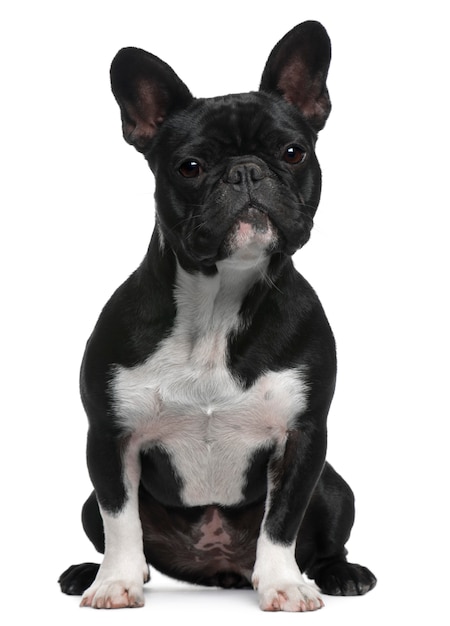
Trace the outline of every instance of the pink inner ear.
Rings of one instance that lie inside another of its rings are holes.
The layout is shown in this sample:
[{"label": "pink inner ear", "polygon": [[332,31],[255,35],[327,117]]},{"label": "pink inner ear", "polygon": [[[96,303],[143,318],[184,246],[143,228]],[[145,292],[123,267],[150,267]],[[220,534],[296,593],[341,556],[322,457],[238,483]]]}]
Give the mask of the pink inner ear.
[{"label": "pink inner ear", "polygon": [[136,111],[139,123],[144,128],[153,129],[153,134],[157,128],[162,122],[167,114],[167,99],[161,89],[156,89],[154,85],[144,81],[140,81],[137,90]]},{"label": "pink inner ear", "polygon": [[[147,123],[141,120],[137,120],[136,126],[133,129],[128,125],[129,130],[125,137],[127,141],[132,144],[139,148],[144,148],[150,138],[151,139],[156,133],[157,129],[157,125],[152,123]],[[125,133],[125,126],[124,124],[124,135]]]},{"label": "pink inner ear", "polygon": [[157,131],[159,126],[164,120],[166,112],[166,104],[160,92],[145,81],[140,81],[136,89],[137,98],[135,104],[125,102],[125,108],[128,119],[123,119],[123,132],[125,140],[139,148],[144,148],[148,141],[153,138]]},{"label": "pink inner ear", "polygon": [[307,117],[314,114],[315,108],[315,99],[317,96],[317,88],[310,76],[303,63],[298,60],[293,60],[284,70],[280,77],[278,86],[287,101],[297,106],[303,113]]},{"label": "pink inner ear", "polygon": [[319,129],[322,128],[328,115],[330,106],[326,89],[324,85],[323,77],[319,74],[313,79],[302,60],[298,58],[294,58],[283,70],[279,78],[278,87],[287,101],[297,107],[311,124]]}]

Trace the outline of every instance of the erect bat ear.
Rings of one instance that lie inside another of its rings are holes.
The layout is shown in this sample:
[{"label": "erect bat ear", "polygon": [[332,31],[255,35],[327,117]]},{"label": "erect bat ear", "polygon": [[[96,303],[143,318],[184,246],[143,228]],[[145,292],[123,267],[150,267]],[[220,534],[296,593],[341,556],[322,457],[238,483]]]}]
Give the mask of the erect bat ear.
[{"label": "erect bat ear", "polygon": [[331,104],[326,84],[326,80],[331,57],[331,47],[330,40],[326,31],[320,23],[313,21],[308,21],[297,26],[285,35],[273,49],[268,59],[261,79],[260,90],[278,93],[300,110],[304,117],[316,131],[321,130],[324,126],[331,109]]},{"label": "erect bat ear", "polygon": [[172,69],[172,68],[157,57],[143,50],[136,48],[123,48],[117,54],[112,63],[110,73],[112,90],[121,110],[123,134],[125,140],[141,152],[145,152],[148,148],[160,125],[170,113],[187,105],[194,99],[189,90]]}]

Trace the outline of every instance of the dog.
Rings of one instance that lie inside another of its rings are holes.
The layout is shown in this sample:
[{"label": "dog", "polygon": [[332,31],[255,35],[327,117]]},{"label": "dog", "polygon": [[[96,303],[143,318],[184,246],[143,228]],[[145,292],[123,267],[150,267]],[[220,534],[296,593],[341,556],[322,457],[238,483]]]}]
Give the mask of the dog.
[{"label": "dog", "polygon": [[63,593],[82,595],[81,606],[99,608],[141,607],[144,603],[143,584],[149,580],[149,564],[166,575],[200,585],[256,589],[262,611],[313,611],[324,606],[321,594],[354,595],[367,593],[377,582],[368,568],[348,562],[346,546],[354,520],[354,496],[349,486],[326,461],[326,421],[335,386],[336,354],[332,331],[316,294],[295,268],[291,256],[308,242],[321,191],[321,170],[314,150],[318,132],[324,127],[331,108],[326,82],[332,52],[328,35],[321,23],[310,21],[296,26],[275,45],[264,68],[259,91],[196,100],[171,67],[150,53],[132,47],[119,50],[111,65],[111,87],[120,109],[124,139],[143,154],[155,176],[156,222],[145,260],[107,302],[87,344],[81,368],[81,395],[88,419],[87,463],[94,490],[82,509],[84,531],[103,557],[102,565],[87,563],[71,566],[59,579]]}]

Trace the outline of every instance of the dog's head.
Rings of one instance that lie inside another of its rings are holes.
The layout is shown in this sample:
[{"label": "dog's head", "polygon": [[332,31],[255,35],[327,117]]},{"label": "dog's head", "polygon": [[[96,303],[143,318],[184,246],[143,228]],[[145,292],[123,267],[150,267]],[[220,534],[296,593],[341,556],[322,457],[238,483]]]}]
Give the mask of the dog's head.
[{"label": "dog's head", "polygon": [[218,260],[229,258],[252,264],[263,256],[278,253],[291,255],[308,241],[320,195],[321,173],[314,149],[318,131],[323,128],[331,108],[326,81],[331,54],[330,41],[324,28],[318,22],[306,22],[294,28],[277,44],[270,55],[263,73],[259,91],[197,100],[169,66],[155,56],[137,48],[125,48],[116,55],[111,67],[112,89],[121,110],[124,139],[145,155],[155,175],[158,226],[165,245],[170,245],[185,268],[210,271]]}]

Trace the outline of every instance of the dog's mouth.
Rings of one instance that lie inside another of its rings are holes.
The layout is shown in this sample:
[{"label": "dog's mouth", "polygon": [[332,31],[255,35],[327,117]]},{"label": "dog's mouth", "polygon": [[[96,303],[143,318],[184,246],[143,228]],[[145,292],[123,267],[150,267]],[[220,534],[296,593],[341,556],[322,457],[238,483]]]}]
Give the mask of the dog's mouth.
[{"label": "dog's mouth", "polygon": [[267,213],[257,208],[250,206],[243,210],[239,215],[227,233],[221,246],[220,255],[225,257],[234,256],[238,257],[243,260],[250,260],[254,258],[259,258],[262,254],[270,252],[275,246],[278,240],[278,231]]},{"label": "dog's mouth", "polygon": [[234,216],[228,223],[213,222],[215,226],[215,231],[208,229],[206,223],[202,224],[203,228],[191,228],[189,233],[180,239],[183,247],[178,247],[177,254],[183,256],[189,265],[189,259],[200,264],[203,269],[213,268],[218,261],[223,261],[227,259],[238,262],[241,266],[247,266],[255,265],[274,252],[284,247],[285,239],[279,227],[264,208],[258,208],[253,205],[248,205]]}]

